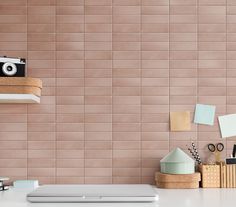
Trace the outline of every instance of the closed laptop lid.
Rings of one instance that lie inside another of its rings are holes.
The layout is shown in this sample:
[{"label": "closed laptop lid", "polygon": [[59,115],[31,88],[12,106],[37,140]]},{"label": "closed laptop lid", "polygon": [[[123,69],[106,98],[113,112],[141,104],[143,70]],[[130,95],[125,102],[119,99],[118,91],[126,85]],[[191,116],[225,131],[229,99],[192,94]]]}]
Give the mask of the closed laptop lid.
[{"label": "closed laptop lid", "polygon": [[112,184],[108,185],[48,185],[42,186],[27,195],[27,200],[31,202],[42,203],[70,203],[79,202],[77,203],[92,202],[96,203],[103,202],[154,202],[158,200],[158,196],[155,191],[153,187],[149,185],[115,185]]},{"label": "closed laptop lid", "polygon": [[156,193],[154,189],[151,185],[142,184],[122,185],[111,184],[109,185],[45,185],[38,188],[32,192],[27,195],[29,197],[97,197],[95,196],[102,197],[155,197]]}]

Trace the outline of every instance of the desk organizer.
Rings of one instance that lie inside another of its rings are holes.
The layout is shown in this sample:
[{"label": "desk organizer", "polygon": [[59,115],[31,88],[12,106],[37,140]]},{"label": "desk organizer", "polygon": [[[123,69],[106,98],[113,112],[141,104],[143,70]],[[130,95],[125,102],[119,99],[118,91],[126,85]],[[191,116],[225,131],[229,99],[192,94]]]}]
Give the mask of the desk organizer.
[{"label": "desk organizer", "polygon": [[201,183],[201,187],[206,188],[217,188],[221,187],[220,182],[220,165],[199,165],[199,170],[201,173],[202,178]]},{"label": "desk organizer", "polygon": [[154,174],[156,175],[155,176],[156,185],[158,188],[177,189],[188,189],[199,188],[199,182],[201,179],[200,173],[199,172],[190,174],[166,174],[158,172]]},{"label": "desk organizer", "polygon": [[234,164],[226,164],[222,162],[216,165],[199,165],[199,170],[201,173],[202,179],[201,183],[201,187],[206,188],[236,188],[236,165]]},{"label": "desk organizer", "polygon": [[221,163],[220,165],[221,171],[220,169],[221,183],[221,187],[224,188],[236,188],[236,165],[234,164],[229,164]]}]

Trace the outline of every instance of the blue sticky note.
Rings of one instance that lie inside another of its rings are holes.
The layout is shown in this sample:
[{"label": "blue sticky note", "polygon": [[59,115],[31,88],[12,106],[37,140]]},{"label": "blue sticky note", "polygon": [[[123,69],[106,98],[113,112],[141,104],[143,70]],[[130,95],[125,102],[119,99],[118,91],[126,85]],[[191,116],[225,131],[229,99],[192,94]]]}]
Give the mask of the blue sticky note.
[{"label": "blue sticky note", "polygon": [[235,126],[236,120],[236,114],[231,114],[227,115],[221,116],[218,117],[221,133],[222,138],[233,137],[231,136],[236,136],[236,124]]},{"label": "blue sticky note", "polygon": [[214,123],[215,111],[216,107],[211,105],[197,104],[196,104],[194,120],[194,123],[201,124],[209,125],[213,125]]}]

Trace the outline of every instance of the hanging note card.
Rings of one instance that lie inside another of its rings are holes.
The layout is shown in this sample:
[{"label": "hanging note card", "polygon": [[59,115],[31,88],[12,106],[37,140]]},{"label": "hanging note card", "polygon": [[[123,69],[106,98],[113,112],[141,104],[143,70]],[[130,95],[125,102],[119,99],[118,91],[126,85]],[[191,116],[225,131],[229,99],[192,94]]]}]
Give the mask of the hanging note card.
[{"label": "hanging note card", "polygon": [[236,114],[230,114],[228,115],[220,116],[218,117],[220,129],[221,130],[221,134],[222,138],[233,137],[231,136],[236,136]]},{"label": "hanging note card", "polygon": [[190,117],[190,113],[189,111],[185,111],[183,112],[170,112],[170,130],[173,131],[190,131],[191,129]]},{"label": "hanging note card", "polygon": [[194,123],[201,124],[210,125],[214,125],[214,123],[215,111],[216,107],[211,105],[197,104],[196,104],[194,120]]}]

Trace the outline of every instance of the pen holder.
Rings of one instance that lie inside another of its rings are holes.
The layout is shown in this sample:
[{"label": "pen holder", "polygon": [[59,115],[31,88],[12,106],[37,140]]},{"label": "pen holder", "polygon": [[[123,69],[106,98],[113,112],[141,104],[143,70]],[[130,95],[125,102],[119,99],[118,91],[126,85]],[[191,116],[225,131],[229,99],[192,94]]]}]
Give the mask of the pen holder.
[{"label": "pen holder", "polygon": [[201,181],[201,187],[206,188],[219,188],[221,187],[220,178],[220,165],[199,165],[198,168],[201,173],[202,178]]}]

